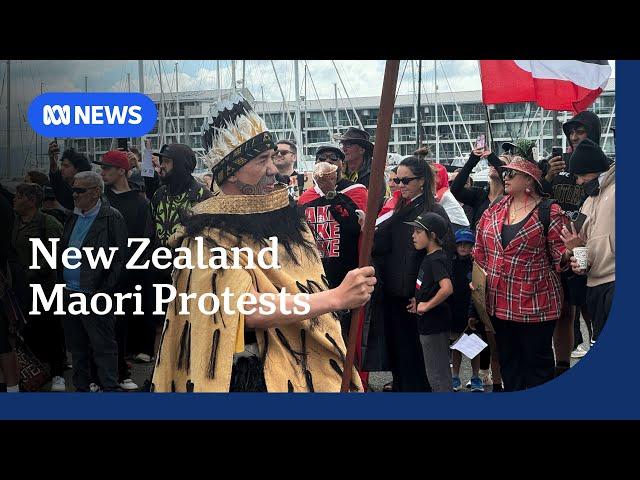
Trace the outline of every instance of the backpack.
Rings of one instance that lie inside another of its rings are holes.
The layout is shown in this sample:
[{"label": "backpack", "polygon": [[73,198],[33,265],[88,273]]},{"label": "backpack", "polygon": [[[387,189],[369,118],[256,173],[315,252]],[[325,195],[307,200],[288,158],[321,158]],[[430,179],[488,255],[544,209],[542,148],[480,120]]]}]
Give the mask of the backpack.
[{"label": "backpack", "polygon": [[538,205],[538,211],[539,221],[542,223],[543,227],[545,243],[545,248],[550,262],[553,266],[553,258],[549,249],[547,240],[551,219],[550,213],[552,205],[558,203],[556,200],[548,198],[543,198]]},{"label": "backpack", "polygon": [[538,205],[538,213],[539,219],[543,226],[545,239],[548,235],[548,232],[551,220],[550,216],[551,206],[558,203],[555,199],[546,198],[542,199]]}]

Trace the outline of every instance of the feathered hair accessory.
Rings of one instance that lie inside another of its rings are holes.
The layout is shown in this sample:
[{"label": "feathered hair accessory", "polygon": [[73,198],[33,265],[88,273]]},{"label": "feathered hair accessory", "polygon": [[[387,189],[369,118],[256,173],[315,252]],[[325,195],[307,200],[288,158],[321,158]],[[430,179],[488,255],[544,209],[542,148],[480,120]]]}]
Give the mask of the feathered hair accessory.
[{"label": "feathered hair accessory", "polygon": [[202,135],[203,143],[206,153],[204,157],[205,163],[212,168],[215,182],[220,185],[229,177],[234,174],[251,160],[265,151],[276,147],[275,139],[268,130],[264,121],[252,108],[248,102],[240,94],[236,94],[232,98],[218,102],[211,107],[209,115],[203,125]]}]

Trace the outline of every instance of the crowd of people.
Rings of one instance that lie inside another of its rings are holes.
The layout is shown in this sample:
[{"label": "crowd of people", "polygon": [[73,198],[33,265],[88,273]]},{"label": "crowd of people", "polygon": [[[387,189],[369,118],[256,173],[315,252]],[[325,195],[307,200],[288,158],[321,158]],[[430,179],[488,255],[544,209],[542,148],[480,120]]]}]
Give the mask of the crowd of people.
[{"label": "crowd of people", "polygon": [[[471,392],[524,390],[545,383],[569,368],[571,358],[580,358],[598,339],[610,311],[615,283],[615,165],[599,147],[601,126],[597,116],[585,110],[563,125],[568,151],[537,162],[526,140],[503,144],[500,156],[483,145],[473,150],[464,166],[451,174],[422,148],[386,172],[384,199],[375,211],[366,211],[374,145],[366,131],[351,127],[334,144],[317,148],[311,188],[305,189],[305,174],[297,171],[297,146],[289,140],[275,141],[246,104],[240,101],[235,113],[256,124],[226,152],[214,133],[204,139],[213,170],[201,178],[195,177],[196,155],[186,144],[167,144],[154,154],[154,177],[142,177],[138,149],[108,151],[93,167],[84,155],[71,149],[60,154],[56,141],[49,144],[50,173],[30,171],[12,193],[2,188],[0,214],[10,233],[0,246],[0,373],[7,392],[20,391],[20,376],[16,345],[23,344],[45,365],[51,379],[50,391],[338,391],[354,306],[367,304],[360,321],[351,390],[367,390],[368,371],[391,371],[392,379],[383,390],[402,392],[443,392],[463,390],[460,374],[463,354],[450,348],[464,333],[476,333],[488,346],[470,360],[472,375],[467,387]],[[287,276],[261,272],[246,277],[198,272],[186,281],[164,269],[127,270],[127,238],[151,238],[145,255],[150,256],[154,248],[185,246],[195,235],[205,235],[211,243],[226,246],[227,234],[256,249],[271,234],[281,239]],[[227,285],[261,293],[290,284],[310,295],[311,312],[304,318],[277,312],[269,319],[256,315],[233,319],[188,318],[169,309],[163,314],[152,314],[152,284],[173,284],[188,292]],[[29,315],[33,282],[50,295],[56,283],[64,283],[65,303],[75,291],[87,294],[141,291],[145,315],[133,315],[134,302],[125,303],[125,314]],[[118,247],[111,267],[50,268],[28,269],[34,262],[30,239],[59,239],[59,247]],[[370,269],[357,269],[365,216],[377,217]],[[486,312],[479,312],[472,300],[474,264],[486,273]],[[154,364],[154,373],[140,386],[132,379],[131,362]],[[475,186],[469,176],[482,158],[489,162],[487,185]],[[582,246],[588,250],[587,269],[572,252]],[[71,358],[73,389],[65,383],[64,373]],[[585,321],[590,337],[585,343],[579,320]],[[199,341],[213,345],[205,360]]]}]

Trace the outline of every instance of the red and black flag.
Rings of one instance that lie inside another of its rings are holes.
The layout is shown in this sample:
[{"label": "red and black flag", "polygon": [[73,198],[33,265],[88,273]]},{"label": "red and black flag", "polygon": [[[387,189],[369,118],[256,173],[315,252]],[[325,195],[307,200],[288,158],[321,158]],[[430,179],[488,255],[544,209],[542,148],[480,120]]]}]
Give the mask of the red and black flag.
[{"label": "red and black flag", "polygon": [[531,101],[546,109],[579,112],[588,108],[604,89],[611,74],[611,68],[607,60],[480,60],[480,67],[484,104],[514,103]]}]

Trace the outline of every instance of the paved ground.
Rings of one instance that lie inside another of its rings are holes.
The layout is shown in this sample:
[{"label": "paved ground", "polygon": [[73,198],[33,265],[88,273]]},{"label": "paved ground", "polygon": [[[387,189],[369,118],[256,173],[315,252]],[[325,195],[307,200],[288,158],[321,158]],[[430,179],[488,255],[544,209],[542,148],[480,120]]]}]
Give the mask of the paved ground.
[{"label": "paved ground", "polygon": [[[142,387],[146,379],[150,378],[152,370],[152,364],[140,364],[132,363],[132,378],[135,383]],[[369,379],[369,384],[372,391],[382,391],[383,386],[392,380],[391,372],[371,372]],[[460,377],[463,387],[468,382],[471,377],[471,367],[470,362],[467,358],[463,356],[460,373]],[[65,372],[65,378],[68,392],[73,392],[72,375],[72,370],[70,369]],[[582,321],[581,327],[583,338],[589,338],[585,324]],[[585,349],[589,349],[589,342],[587,341],[581,346]],[[580,360],[578,359],[571,359],[571,365],[573,366]],[[48,391],[50,388],[50,384],[43,386],[43,391]],[[485,392],[491,392],[491,386],[485,387]],[[470,392],[465,387],[460,392]]]}]

